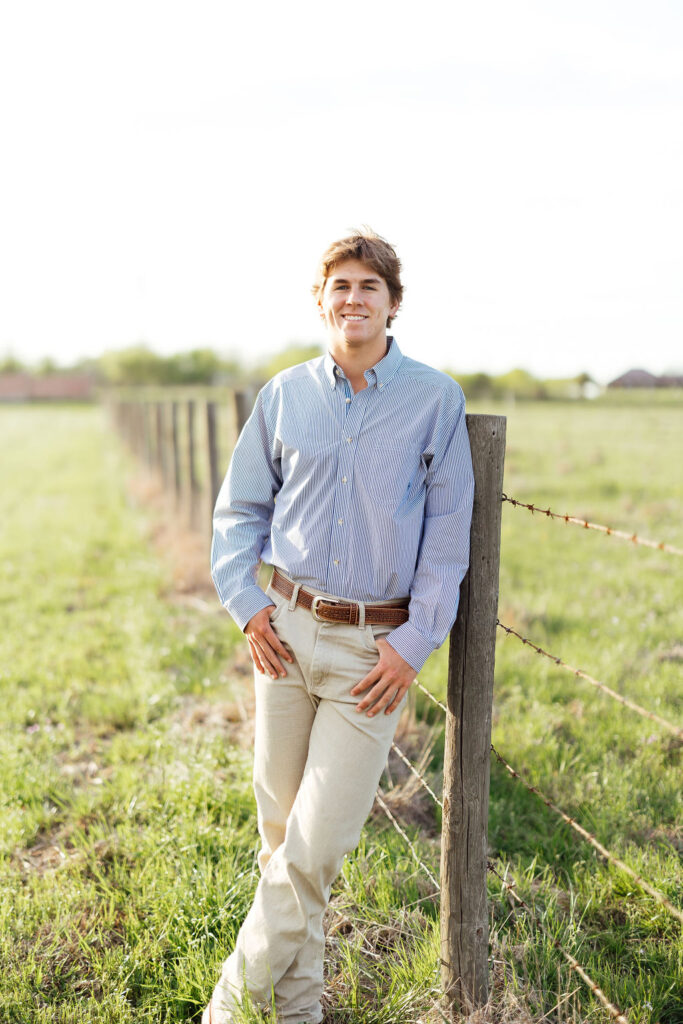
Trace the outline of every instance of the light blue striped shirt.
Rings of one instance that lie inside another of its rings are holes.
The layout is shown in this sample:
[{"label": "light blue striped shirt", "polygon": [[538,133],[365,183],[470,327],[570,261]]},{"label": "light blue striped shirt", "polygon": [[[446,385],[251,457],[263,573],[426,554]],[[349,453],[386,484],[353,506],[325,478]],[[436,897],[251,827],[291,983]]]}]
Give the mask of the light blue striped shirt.
[{"label": "light blue striped shirt", "polygon": [[463,393],[449,376],[404,356],[391,338],[386,356],[364,374],[368,387],[354,394],[346,377],[329,354],[280,372],[262,389],[238,441],[215,507],[211,573],[222,603],[242,630],[255,613],[272,603],[255,581],[259,560],[282,569],[291,578],[312,589],[358,601],[370,602],[409,597],[409,620],[389,633],[387,640],[416,671],[447,636],[456,616],[460,583],[468,565],[473,479]]}]

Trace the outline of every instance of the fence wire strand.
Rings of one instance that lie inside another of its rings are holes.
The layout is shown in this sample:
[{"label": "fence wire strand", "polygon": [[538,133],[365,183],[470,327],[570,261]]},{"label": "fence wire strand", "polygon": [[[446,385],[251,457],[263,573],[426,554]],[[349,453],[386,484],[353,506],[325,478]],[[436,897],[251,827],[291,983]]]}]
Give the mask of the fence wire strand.
[{"label": "fence wire strand", "polygon": [[502,500],[511,504],[515,507],[520,507],[556,520],[561,520],[568,524],[576,525],[586,529],[593,529],[608,535],[632,542],[633,544],[645,546],[671,554],[683,556],[683,550],[667,543],[654,541],[639,537],[635,532],[633,534],[600,524],[593,523],[579,517],[554,512],[549,508],[542,508],[532,503],[528,503],[509,497],[503,492]]},{"label": "fence wire strand", "polygon": [[[415,860],[420,868],[435,886],[436,892],[429,896],[439,896],[441,891],[439,884],[430,870],[424,863],[420,857],[414,845],[386,804],[378,790],[376,794],[376,800],[398,833],[404,840],[407,844]],[[443,1012],[436,1000],[430,999],[433,1009],[438,1013],[442,1020],[448,1023],[449,1019]],[[399,756],[403,759],[404,755],[396,747],[395,749]],[[409,761],[408,766],[412,767]]]},{"label": "fence wire strand", "polygon": [[383,799],[380,791],[378,788],[375,799],[386,815],[399,835],[405,840],[416,862],[420,868],[430,880],[435,887],[436,891],[433,895],[438,895],[441,890],[439,883],[430,870],[420,857],[412,841],[391,811]]},{"label": "fence wire strand", "polygon": [[491,750],[499,762],[508,772],[511,776],[522,783],[528,791],[534,794],[550,809],[558,815],[602,856],[605,860],[614,865],[627,874],[646,892],[662,905],[683,924],[683,912],[674,906],[669,899],[651,885],[624,862],[613,854],[597,839],[595,835],[589,832],[574,819],[555,804],[536,787],[525,780],[500,754],[492,744]]},{"label": "fence wire strand", "polygon": [[429,785],[426,779],[398,746],[395,742],[392,742],[392,749],[415,777],[417,778],[420,784],[428,793],[436,804],[443,810],[443,803]]},{"label": "fence wire strand", "polygon": [[[630,1024],[629,1020],[621,1012],[609,999],[578,961],[560,945],[558,941],[548,934],[530,907],[516,891],[516,882],[508,882],[495,867],[491,861],[487,861],[487,869],[497,876],[514,900],[528,911],[541,931],[543,931],[566,961],[572,970],[578,974],[592,993],[618,1024]],[[376,800],[398,833],[407,844],[419,867],[436,887],[436,895],[440,894],[440,887],[429,868],[424,864],[412,842],[384,801],[378,789]],[[434,1008],[439,1010],[440,1015],[446,1020],[437,1004],[433,1003]]]},{"label": "fence wire strand", "polygon": [[523,645],[531,647],[535,652],[544,656],[552,661],[558,666],[585,680],[615,700],[637,713],[655,722],[673,734],[679,739],[683,740],[683,729],[676,726],[655,713],[644,708],[628,698],[624,697],[587,673],[566,663],[556,656],[546,651],[518,632],[497,619],[497,625],[508,635],[514,636],[521,641]]},{"label": "fence wire strand", "polygon": [[578,974],[596,998],[618,1024],[630,1024],[628,1019],[607,997],[597,984],[575,958],[562,947],[559,942],[549,934],[527,903],[516,891],[516,883],[507,881],[494,866],[490,860],[487,865],[489,871],[496,875],[515,901],[529,912],[537,926],[546,936],[569,964],[570,968]]},{"label": "fence wire strand", "polygon": [[447,707],[429,690],[421,684],[418,677],[414,681],[415,685],[437,706],[444,712],[447,713]]}]

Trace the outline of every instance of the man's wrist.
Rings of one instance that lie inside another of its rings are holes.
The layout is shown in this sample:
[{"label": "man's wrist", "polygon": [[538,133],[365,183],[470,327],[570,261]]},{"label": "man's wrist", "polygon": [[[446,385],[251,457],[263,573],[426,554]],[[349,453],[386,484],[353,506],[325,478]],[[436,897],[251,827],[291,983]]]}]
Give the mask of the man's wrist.
[{"label": "man's wrist", "polygon": [[273,602],[260,587],[254,584],[227,600],[223,605],[243,632],[251,618],[261,610],[273,604]]},{"label": "man's wrist", "polygon": [[436,649],[436,645],[429,639],[424,636],[408,621],[398,627],[386,636],[386,640],[401,657],[418,673],[431,653]]}]

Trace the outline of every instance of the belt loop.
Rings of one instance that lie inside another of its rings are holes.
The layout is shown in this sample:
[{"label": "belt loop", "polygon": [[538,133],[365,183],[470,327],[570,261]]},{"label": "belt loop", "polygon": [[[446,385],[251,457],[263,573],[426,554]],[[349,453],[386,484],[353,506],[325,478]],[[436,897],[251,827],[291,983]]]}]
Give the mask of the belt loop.
[{"label": "belt loop", "polygon": [[359,616],[358,629],[365,629],[365,605],[362,601],[357,602]]},{"label": "belt loop", "polygon": [[300,583],[294,583],[292,594],[289,602],[288,609],[291,613],[295,609],[301,585]]}]

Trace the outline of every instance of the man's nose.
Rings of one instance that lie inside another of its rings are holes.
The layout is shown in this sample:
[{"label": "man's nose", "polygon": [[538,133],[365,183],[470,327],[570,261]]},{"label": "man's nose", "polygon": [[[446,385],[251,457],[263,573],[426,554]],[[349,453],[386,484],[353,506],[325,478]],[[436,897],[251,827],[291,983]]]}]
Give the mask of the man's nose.
[{"label": "man's nose", "polygon": [[347,294],[347,303],[351,304],[355,304],[361,302],[361,291],[359,286],[351,285]]}]

